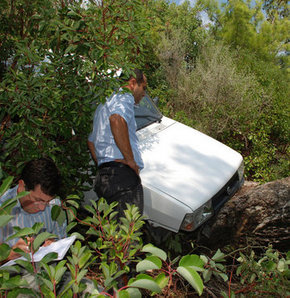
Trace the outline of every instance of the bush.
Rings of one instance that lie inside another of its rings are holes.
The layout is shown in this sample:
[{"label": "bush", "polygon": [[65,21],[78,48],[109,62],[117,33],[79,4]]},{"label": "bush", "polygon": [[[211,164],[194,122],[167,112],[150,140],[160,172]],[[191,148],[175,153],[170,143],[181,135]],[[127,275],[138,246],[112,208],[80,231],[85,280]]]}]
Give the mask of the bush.
[{"label": "bush", "polygon": [[[278,164],[277,151],[277,142],[273,143],[273,130],[275,126],[279,131],[277,119],[275,121],[272,114],[275,101],[271,92],[261,84],[255,74],[245,67],[243,68],[236,66],[241,61],[238,57],[239,51],[233,51],[227,46],[209,39],[200,49],[200,53],[195,64],[185,64],[183,58],[183,51],[173,47],[168,47],[173,50],[174,63],[166,59],[166,55],[161,51],[160,56],[171,89],[171,97],[164,109],[168,115],[172,116],[177,120],[193,127],[219,140],[241,153],[245,159],[245,172],[246,178],[258,181],[269,181],[275,177],[274,166]],[[285,129],[284,117],[280,117],[281,128]],[[182,48],[182,42],[176,42],[177,46]]]},{"label": "bush", "polygon": [[3,61],[6,66],[2,74],[0,86],[0,160],[6,173],[17,178],[25,162],[33,158],[45,156],[51,157],[59,168],[64,179],[64,194],[81,192],[85,180],[90,182],[89,175],[93,169],[89,168],[89,154],[87,148],[87,137],[91,129],[93,113],[97,104],[105,99],[120,83],[114,77],[116,69],[122,68],[125,73],[137,66],[135,62],[143,42],[142,38],[146,25],[145,18],[139,18],[143,5],[142,1],[126,2],[122,5],[110,0],[106,1],[101,5],[97,2],[92,2],[85,8],[80,5],[79,1],[74,1],[70,4],[60,6],[57,1],[28,1],[19,0],[11,2],[5,0],[0,16],[0,22],[6,21],[6,14],[13,16],[10,26],[1,27],[1,40],[3,36],[14,42],[0,44],[0,52],[6,50],[5,46],[11,46],[7,60]]}]

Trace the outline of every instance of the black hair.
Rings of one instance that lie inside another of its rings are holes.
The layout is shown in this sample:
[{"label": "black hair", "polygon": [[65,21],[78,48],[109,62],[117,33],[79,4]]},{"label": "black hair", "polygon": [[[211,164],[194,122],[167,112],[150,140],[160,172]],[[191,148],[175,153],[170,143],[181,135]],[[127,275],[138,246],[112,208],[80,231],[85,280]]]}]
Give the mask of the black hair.
[{"label": "black hair", "polygon": [[139,85],[145,82],[144,77],[144,72],[143,74],[142,70],[136,68],[136,69],[133,70],[133,73],[132,73],[128,76],[129,75],[122,72],[119,78],[120,78],[120,80],[124,81],[128,81],[133,78],[135,78],[138,85]]},{"label": "black hair", "polygon": [[34,190],[37,185],[40,185],[42,191],[46,194],[51,196],[55,196],[59,192],[61,183],[61,177],[59,171],[56,166],[52,159],[48,158],[41,158],[29,161],[24,167],[22,171],[20,179],[24,180],[26,191]]}]

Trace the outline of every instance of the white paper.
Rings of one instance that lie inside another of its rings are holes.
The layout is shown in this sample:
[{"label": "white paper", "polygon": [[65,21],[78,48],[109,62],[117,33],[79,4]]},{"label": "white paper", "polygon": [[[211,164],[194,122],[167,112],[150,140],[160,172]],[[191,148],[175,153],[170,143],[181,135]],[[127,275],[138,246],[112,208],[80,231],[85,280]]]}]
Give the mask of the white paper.
[{"label": "white paper", "polygon": [[[64,238],[54,242],[48,246],[44,247],[40,247],[38,251],[34,254],[33,259],[34,262],[40,262],[43,257],[49,253],[54,252],[58,254],[58,257],[54,260],[59,260],[63,259],[69,248],[75,240],[77,236],[69,236],[71,237]],[[16,260],[27,260],[23,257],[21,257],[14,260],[12,260],[8,262],[1,266],[1,267],[6,266],[10,266],[14,265]]]}]

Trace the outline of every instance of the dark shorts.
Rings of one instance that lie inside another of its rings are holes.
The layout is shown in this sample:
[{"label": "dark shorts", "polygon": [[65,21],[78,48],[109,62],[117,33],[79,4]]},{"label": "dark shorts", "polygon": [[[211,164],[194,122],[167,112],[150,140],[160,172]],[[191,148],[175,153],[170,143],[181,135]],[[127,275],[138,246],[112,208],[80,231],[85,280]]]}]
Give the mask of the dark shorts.
[{"label": "dark shorts", "polygon": [[95,190],[99,198],[104,197],[109,204],[115,201],[118,202],[118,206],[116,207],[116,211],[118,211],[120,216],[122,216],[122,211],[127,209],[126,204],[127,203],[131,205],[133,204],[138,207],[141,215],[143,214],[143,189],[140,178],[135,172],[135,171],[128,166],[122,163],[118,162],[109,162],[101,165],[98,170],[96,178]]}]

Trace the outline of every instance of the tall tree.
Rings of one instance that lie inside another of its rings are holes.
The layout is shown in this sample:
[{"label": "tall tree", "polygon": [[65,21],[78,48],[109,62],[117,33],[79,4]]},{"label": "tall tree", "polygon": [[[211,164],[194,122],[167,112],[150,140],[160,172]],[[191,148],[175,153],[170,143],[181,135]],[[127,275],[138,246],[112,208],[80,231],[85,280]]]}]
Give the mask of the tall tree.
[{"label": "tall tree", "polygon": [[114,77],[115,70],[121,68],[126,72],[136,66],[144,42],[143,38],[146,22],[140,13],[144,4],[141,0],[131,1],[122,0],[118,1],[109,0],[88,2],[76,1],[5,0],[1,2],[5,10],[1,11],[1,22],[4,23],[10,14],[9,25],[1,29],[1,50],[8,48],[3,76],[0,88],[0,100],[1,114],[0,139],[1,149],[0,160],[6,173],[17,176],[24,162],[31,158],[47,155],[54,159],[62,172],[67,191],[74,192],[88,179],[89,159],[86,143],[92,120],[92,114],[96,103],[102,101],[115,87],[118,83]]},{"label": "tall tree", "polygon": [[288,18],[289,16],[289,4],[287,0],[265,0],[263,4],[263,8],[266,12],[267,15],[267,19],[271,22],[275,21],[276,18]]}]

